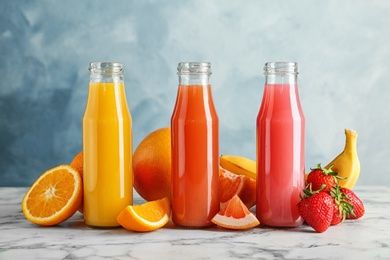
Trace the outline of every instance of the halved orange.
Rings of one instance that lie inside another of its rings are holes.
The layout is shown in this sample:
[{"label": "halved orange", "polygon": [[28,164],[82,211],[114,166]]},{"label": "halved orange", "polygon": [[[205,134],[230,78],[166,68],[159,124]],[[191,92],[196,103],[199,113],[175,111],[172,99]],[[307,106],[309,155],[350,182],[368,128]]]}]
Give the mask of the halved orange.
[{"label": "halved orange", "polygon": [[220,182],[220,209],[224,208],[228,202],[233,196],[237,194],[248,209],[256,204],[256,180],[244,175],[239,175],[222,168],[220,168],[219,178]]},{"label": "halved orange", "polygon": [[124,208],[117,218],[117,222],[123,227],[128,230],[142,232],[148,231],[152,231],[162,227],[170,220],[170,216],[171,208],[169,199],[166,197],[161,199],[144,203],[144,204],[133,206],[130,205]]},{"label": "halved orange", "polygon": [[80,205],[82,200],[82,182],[79,174],[72,166],[63,164],[45,171],[32,185],[25,195],[22,201],[22,211],[27,219],[36,224],[44,226],[50,226],[58,224],[64,221],[70,217],[76,212]]},{"label": "halved orange", "polygon": [[249,210],[237,195],[234,195],[232,199],[228,203],[226,207],[222,209],[219,213],[215,215],[211,221],[215,224],[222,227],[230,229],[240,229],[238,230],[248,229],[256,226],[260,224],[258,220]]}]

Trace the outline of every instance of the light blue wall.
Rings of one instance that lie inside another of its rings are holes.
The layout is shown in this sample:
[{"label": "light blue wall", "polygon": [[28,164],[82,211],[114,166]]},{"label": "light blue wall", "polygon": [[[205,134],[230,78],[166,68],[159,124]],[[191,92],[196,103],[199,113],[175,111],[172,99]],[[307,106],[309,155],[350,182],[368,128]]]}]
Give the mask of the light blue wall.
[{"label": "light blue wall", "polygon": [[255,123],[262,96],[264,80],[261,69],[266,61],[297,61],[300,67],[299,84],[301,100],[307,121],[306,167],[315,166],[318,162],[327,163],[341,151],[344,145],[344,128],[354,129],[359,133],[358,146],[362,169],[358,185],[390,185],[390,171],[386,165],[390,158],[389,144],[390,37],[390,1],[383,0],[327,1],[300,0],[296,1],[233,1],[229,0],[161,1],[24,1],[2,0],[0,7],[0,186],[29,186],[44,170],[63,163],[68,163],[81,148],[81,121],[86,102],[88,86],[88,65],[90,61],[123,61],[126,71],[125,82],[128,102],[133,118],[134,148],[152,130],[169,125],[177,89],[176,65],[181,61],[211,61],[213,93],[220,120],[220,152],[224,154],[237,154],[255,159]]}]

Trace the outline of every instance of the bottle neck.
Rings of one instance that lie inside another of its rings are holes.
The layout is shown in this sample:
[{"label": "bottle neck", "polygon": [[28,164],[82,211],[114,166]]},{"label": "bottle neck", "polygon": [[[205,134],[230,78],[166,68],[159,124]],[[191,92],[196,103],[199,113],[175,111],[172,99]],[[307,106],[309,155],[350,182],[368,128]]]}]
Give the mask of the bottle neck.
[{"label": "bottle neck", "polygon": [[179,84],[180,85],[210,85],[211,65],[209,62],[179,62],[177,70],[178,70]]},{"label": "bottle neck", "polygon": [[93,62],[89,64],[90,78],[90,82],[123,82],[123,78],[124,74],[123,64],[118,62]]},{"label": "bottle neck", "polygon": [[210,83],[210,79],[209,75],[179,75],[179,85],[209,85]]},{"label": "bottle neck", "polygon": [[266,63],[264,68],[265,80],[265,84],[290,84],[294,85],[297,84],[298,67],[297,63],[293,62],[269,62],[267,63]]}]

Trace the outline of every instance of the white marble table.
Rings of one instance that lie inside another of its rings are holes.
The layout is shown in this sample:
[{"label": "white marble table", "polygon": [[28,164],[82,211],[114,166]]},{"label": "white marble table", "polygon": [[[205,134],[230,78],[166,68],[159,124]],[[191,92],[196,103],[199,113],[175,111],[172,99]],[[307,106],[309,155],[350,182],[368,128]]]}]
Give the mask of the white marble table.
[{"label": "white marble table", "polygon": [[[27,188],[0,188],[0,259],[131,259],[328,259],[390,259],[390,187],[357,187],[355,191],[365,203],[366,213],[362,219],[344,222],[340,225],[331,227],[324,233],[315,233],[310,227],[305,225],[298,228],[288,229],[280,229],[259,227],[245,231],[231,231],[215,227],[199,230],[189,230],[176,228],[170,221],[164,228],[148,233],[135,233],[123,229],[103,230],[96,230],[86,227],[81,214],[77,213],[70,219],[56,227],[40,227],[31,223],[25,219],[22,213],[20,203]],[[134,204],[141,203],[141,199],[137,197]]]}]

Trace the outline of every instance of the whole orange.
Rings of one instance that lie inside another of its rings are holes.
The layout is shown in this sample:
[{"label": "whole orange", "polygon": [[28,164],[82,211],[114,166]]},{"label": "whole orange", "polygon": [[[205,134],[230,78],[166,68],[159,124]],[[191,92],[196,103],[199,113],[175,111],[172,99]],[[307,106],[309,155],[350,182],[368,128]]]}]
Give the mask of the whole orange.
[{"label": "whole orange", "polygon": [[171,132],[169,127],[161,128],[154,131],[149,134],[140,142],[133,155],[133,163],[134,185],[135,189],[141,197],[148,201],[157,200],[166,197],[171,198]]},{"label": "whole orange", "polygon": [[76,169],[79,173],[81,178],[83,178],[83,153],[81,150],[72,160],[70,164],[72,167]]},{"label": "whole orange", "polygon": [[[72,160],[70,164],[74,169],[76,169],[80,176],[82,182],[83,180],[83,153],[81,150]],[[78,210],[81,213],[83,213],[83,198],[80,206]],[[81,185],[82,187],[83,189],[83,185]]]}]

